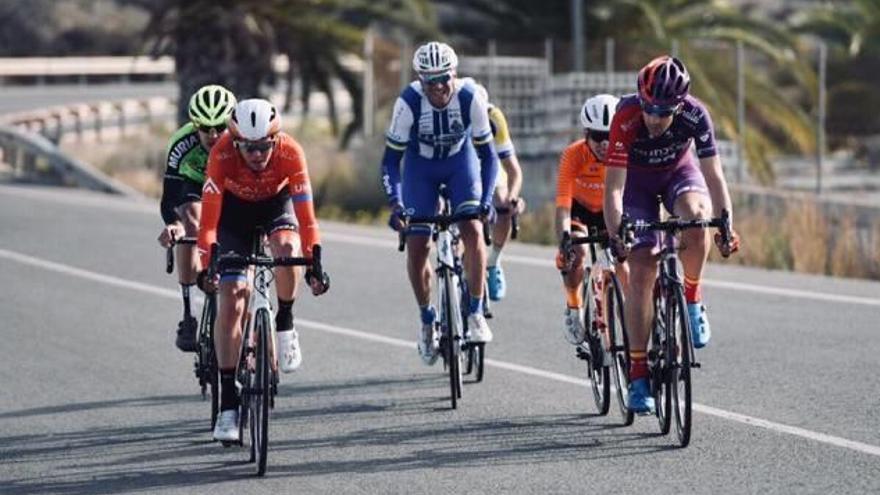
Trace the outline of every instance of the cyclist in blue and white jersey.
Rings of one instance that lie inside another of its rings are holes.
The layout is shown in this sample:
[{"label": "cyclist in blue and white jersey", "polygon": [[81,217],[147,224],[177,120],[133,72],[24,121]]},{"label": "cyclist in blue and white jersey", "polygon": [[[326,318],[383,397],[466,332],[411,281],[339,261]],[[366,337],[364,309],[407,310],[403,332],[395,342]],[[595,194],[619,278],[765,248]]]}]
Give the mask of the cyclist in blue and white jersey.
[{"label": "cyclist in blue and white jersey", "polygon": [[[483,220],[490,221],[494,216],[492,201],[498,166],[485,98],[478,95],[474,83],[456,79],[457,56],[452,48],[445,43],[429,42],[417,48],[412,62],[419,79],[407,86],[396,101],[386,137],[386,147],[382,162],[382,181],[391,209],[389,224],[394,230],[407,229],[407,270],[420,312],[421,322],[418,341],[418,350],[425,364],[433,364],[438,357],[439,339],[434,324],[438,313],[431,303],[430,225],[406,225],[405,216],[429,216],[437,213],[440,185],[445,184],[449,192],[454,213],[479,212]],[[493,334],[482,314],[483,276],[486,269],[486,252],[479,221],[473,220],[458,223],[466,253],[463,263],[470,293],[468,324],[470,342],[490,342]],[[405,173],[401,182],[400,158],[404,160]],[[474,159],[471,145],[475,148],[478,160]]]}]

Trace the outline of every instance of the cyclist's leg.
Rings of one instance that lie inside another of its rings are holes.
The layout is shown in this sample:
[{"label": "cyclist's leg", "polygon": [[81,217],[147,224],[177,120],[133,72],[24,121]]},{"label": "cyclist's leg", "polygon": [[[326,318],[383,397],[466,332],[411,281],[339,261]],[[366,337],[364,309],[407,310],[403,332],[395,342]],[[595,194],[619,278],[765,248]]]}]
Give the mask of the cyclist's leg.
[{"label": "cyclist's leg", "polygon": [[[468,306],[468,337],[471,342],[489,342],[494,338],[483,313],[484,275],[486,268],[486,247],[484,242],[481,222],[477,219],[468,221],[459,222],[458,226],[465,252],[461,261],[465,271],[470,299]],[[459,213],[473,212],[478,209],[482,190],[477,162],[464,153],[460,153],[450,159],[443,167],[448,167],[447,183],[454,212]]]},{"label": "cyclist's leg", "polygon": [[[573,257],[570,270],[563,276],[563,287],[566,301],[563,322],[564,335],[570,344],[577,345],[583,343],[586,333],[586,329],[583,323],[583,312],[584,302],[581,288],[585,274],[585,263],[587,255],[586,245],[580,244],[573,246]],[[577,216],[575,211],[572,211],[571,228],[572,237],[582,237],[587,235],[587,230],[585,226]]]},{"label": "cyclist's leg", "polygon": [[[175,247],[178,278],[181,288],[183,303],[183,317],[178,326],[176,341],[177,347],[184,351],[196,351],[196,334],[198,323],[192,312],[190,294],[196,280],[196,275],[199,269],[199,260],[196,246],[192,244],[179,244]],[[198,227],[201,210],[201,187],[194,182],[184,179],[181,182],[180,196],[175,210],[182,222],[186,237],[195,238],[198,234]]]},{"label": "cyclist's leg", "polygon": [[[492,228],[492,244],[489,249],[487,260],[487,282],[490,299],[496,301],[504,298],[506,294],[506,282],[501,262],[502,251],[511,233],[512,223],[511,219],[513,212],[509,211],[505,212],[498,211],[496,221]],[[493,194],[493,202],[496,209],[506,206],[509,190],[507,184],[506,174],[500,174],[496,183],[496,188]],[[498,168],[503,171],[503,166]]]},{"label": "cyclist's leg", "polygon": [[[682,243],[688,247],[679,253],[684,273],[685,293],[695,346],[702,347],[707,344],[711,336],[711,331],[706,317],[701,295],[700,285],[704,267],[711,247],[709,240],[709,229],[691,229],[682,233]],[[702,174],[693,161],[687,160],[677,167],[664,196],[664,201],[675,214],[686,220],[711,218],[712,207],[706,184]]]},{"label": "cyclist's leg", "polygon": [[[248,278],[245,268],[227,268],[220,275],[220,285],[218,295],[218,308],[215,327],[215,345],[220,375],[220,414],[214,433],[214,439],[233,441],[238,440],[237,413],[239,398],[235,383],[235,373],[238,362],[248,295]],[[253,230],[246,222],[249,217],[249,210],[245,204],[228,195],[225,199],[218,229],[219,254],[231,252],[243,255],[249,254]]]},{"label": "cyclist's leg", "polygon": [[[640,234],[636,237],[632,251],[628,257],[629,273],[624,308],[627,333],[630,345],[630,387],[629,396],[631,409],[635,412],[646,413],[653,410],[654,402],[649,393],[647,361],[647,345],[650,337],[651,323],[653,314],[652,293],[657,272],[657,236],[653,233],[649,232]],[[657,185],[664,178],[655,172],[639,173],[635,170],[628,172],[624,195],[624,211],[633,220],[639,219],[648,221],[659,220],[660,206],[657,200]]]},{"label": "cyclist's leg", "polygon": [[[430,216],[436,214],[439,197],[439,189],[441,182],[435,161],[411,156],[407,153],[402,184],[402,199],[407,213],[414,216]],[[423,224],[414,224],[407,227],[407,270],[417,304],[422,308],[430,304],[431,266],[429,259],[431,226]]]}]

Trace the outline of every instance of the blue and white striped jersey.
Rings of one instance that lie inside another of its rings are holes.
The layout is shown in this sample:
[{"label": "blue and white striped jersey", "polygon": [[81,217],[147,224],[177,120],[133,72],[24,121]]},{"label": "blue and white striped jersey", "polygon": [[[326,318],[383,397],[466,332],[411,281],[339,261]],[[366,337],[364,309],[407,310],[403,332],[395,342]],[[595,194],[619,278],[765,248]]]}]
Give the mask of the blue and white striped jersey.
[{"label": "blue and white striped jersey", "polygon": [[437,160],[445,159],[460,152],[469,134],[472,138],[475,146],[493,140],[487,109],[488,103],[476,93],[473,84],[468,81],[456,80],[451,100],[444,108],[439,109],[432,106],[418,81],[411,83],[402,93],[395,103],[391,121],[386,136],[386,145],[399,151],[409,150],[422,158]]}]

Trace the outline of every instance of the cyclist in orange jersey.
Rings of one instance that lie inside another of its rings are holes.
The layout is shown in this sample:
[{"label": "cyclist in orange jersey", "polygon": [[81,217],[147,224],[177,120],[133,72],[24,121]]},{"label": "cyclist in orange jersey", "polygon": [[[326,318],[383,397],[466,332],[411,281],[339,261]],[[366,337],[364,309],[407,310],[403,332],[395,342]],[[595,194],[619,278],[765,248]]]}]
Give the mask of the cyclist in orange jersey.
[{"label": "cyclist in orange jersey", "polygon": [[[218,255],[229,252],[249,256],[257,227],[267,235],[272,256],[279,257],[309,256],[320,241],[304,152],[292,137],[280,131],[280,115],[269,101],[250,98],[237,103],[228,123],[229,132],[212,149],[208,160],[207,175],[202,194],[203,209],[200,223],[198,243],[202,266],[208,267],[210,246],[218,242]],[[221,381],[220,413],[214,432],[214,438],[223,441],[238,441],[238,394],[235,383],[235,368],[238,363],[248,290],[246,269],[224,268],[215,280],[205,280],[204,271],[200,275],[201,285],[209,290],[219,287],[219,301],[215,337]],[[294,267],[276,267],[275,274],[278,309],[276,316],[277,339],[275,345],[279,368],[286,373],[295,370],[301,363],[302,356],[291,312],[298,283]],[[330,285],[326,273],[317,274],[307,270],[304,277],[315,295],[323,294]]]},{"label": "cyclist in orange jersey", "polygon": [[[605,155],[607,150],[610,125],[619,98],[606,94],[600,94],[587,99],[581,109],[580,120],[586,137],[570,144],[564,151],[560,160],[556,200],[556,233],[561,245],[566,236],[586,236],[591,229],[601,233],[606,230],[602,210],[603,206],[605,171]],[[571,344],[578,345],[584,341],[586,332],[583,322],[584,303],[581,291],[585,273],[586,245],[573,245],[573,257],[560,251],[557,256],[557,268],[565,271],[563,282],[566,298],[566,305],[564,313],[564,335]]]}]

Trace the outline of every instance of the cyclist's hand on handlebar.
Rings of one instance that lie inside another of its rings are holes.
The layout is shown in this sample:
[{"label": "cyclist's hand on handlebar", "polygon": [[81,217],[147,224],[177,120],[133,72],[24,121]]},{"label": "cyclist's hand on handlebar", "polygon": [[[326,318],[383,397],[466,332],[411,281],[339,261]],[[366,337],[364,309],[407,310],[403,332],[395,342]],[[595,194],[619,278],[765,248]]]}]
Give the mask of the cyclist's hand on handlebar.
[{"label": "cyclist's hand on handlebar", "polygon": [[391,229],[399,232],[403,230],[406,225],[405,210],[402,204],[396,203],[391,206],[391,211],[389,217],[388,224]]},{"label": "cyclist's hand on handlebar", "polygon": [[312,268],[306,269],[305,278],[306,282],[308,283],[312,291],[313,295],[318,296],[327,292],[330,287],[330,280],[329,276],[326,272],[322,272],[320,277],[316,274]]},{"label": "cyclist's hand on handlebar", "polygon": [[157,240],[162,247],[167,248],[171,247],[174,242],[184,237],[186,235],[183,226],[178,222],[167,225],[163,228]]},{"label": "cyclist's hand on handlebar", "polygon": [[572,260],[573,262],[571,237],[570,232],[564,231],[562,236],[556,258],[556,267],[565,275],[572,267]]},{"label": "cyclist's hand on handlebar", "polygon": [[209,277],[208,270],[202,270],[197,273],[196,281],[197,285],[203,292],[208,293],[212,293],[216,292],[219,285],[219,274],[215,274],[213,277]]},{"label": "cyclist's hand on handlebar", "polygon": [[631,244],[626,242],[617,235],[609,235],[609,245],[612,255],[618,263],[622,263],[626,260],[631,249]]},{"label": "cyclist's hand on handlebar", "polygon": [[732,254],[738,251],[740,246],[740,238],[737,232],[731,229],[730,232],[730,238],[728,242],[724,242],[721,232],[715,232],[714,239],[715,243],[723,257],[727,258]]},{"label": "cyclist's hand on handlebar", "polygon": [[491,203],[482,203],[479,209],[481,220],[490,224],[495,223],[497,213],[494,207]]}]

